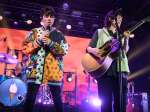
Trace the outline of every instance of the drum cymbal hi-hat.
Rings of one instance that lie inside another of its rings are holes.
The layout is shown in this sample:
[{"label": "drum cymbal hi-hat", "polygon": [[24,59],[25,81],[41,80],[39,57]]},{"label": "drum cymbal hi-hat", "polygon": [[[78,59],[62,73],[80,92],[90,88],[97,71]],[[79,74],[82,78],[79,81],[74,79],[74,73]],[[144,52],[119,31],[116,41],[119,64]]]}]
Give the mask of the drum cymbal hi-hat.
[{"label": "drum cymbal hi-hat", "polygon": [[1,63],[10,64],[17,64],[18,62],[18,60],[12,56],[8,54],[4,53],[0,53],[0,61]]}]

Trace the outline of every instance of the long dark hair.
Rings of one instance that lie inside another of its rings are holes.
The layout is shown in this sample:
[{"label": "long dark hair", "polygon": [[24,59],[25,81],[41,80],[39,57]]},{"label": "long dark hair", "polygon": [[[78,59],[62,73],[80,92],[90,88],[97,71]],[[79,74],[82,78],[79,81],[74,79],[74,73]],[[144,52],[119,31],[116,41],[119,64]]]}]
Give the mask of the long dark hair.
[{"label": "long dark hair", "polygon": [[107,13],[104,19],[104,27],[110,27],[111,23],[112,22],[110,21],[115,19],[117,15],[123,16],[122,11],[122,9],[118,9],[116,10],[112,10]]}]

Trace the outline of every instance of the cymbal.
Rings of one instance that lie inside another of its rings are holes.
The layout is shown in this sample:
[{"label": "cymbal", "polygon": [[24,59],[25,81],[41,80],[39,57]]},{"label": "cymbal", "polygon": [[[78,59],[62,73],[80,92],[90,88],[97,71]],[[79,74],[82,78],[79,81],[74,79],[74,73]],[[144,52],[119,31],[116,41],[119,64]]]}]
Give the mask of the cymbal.
[{"label": "cymbal", "polygon": [[12,56],[8,54],[4,53],[0,53],[0,61],[1,63],[10,64],[17,64],[18,62],[18,60]]}]

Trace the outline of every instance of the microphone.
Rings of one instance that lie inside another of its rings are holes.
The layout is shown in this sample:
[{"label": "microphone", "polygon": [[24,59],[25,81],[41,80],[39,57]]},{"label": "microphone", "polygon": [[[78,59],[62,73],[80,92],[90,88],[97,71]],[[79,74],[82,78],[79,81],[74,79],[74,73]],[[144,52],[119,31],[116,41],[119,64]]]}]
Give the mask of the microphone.
[{"label": "microphone", "polygon": [[49,34],[50,36],[50,31],[48,30],[44,30],[46,31],[43,31],[41,35],[38,37],[36,43],[37,41],[38,45],[43,46],[45,47],[45,43],[46,44],[43,40],[44,37],[48,38]]},{"label": "microphone", "polygon": [[[51,31],[48,30],[44,31],[44,33],[42,39],[44,37],[48,38],[50,34],[50,32]],[[45,42],[47,41],[43,42],[44,46],[44,48],[47,42]]]}]

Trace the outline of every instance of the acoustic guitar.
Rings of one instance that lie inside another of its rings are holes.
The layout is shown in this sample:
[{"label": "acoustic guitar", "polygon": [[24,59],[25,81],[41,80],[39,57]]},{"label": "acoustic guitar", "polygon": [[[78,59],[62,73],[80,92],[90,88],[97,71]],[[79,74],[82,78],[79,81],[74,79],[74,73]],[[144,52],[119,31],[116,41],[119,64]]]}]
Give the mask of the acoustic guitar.
[{"label": "acoustic guitar", "polygon": [[120,44],[118,40],[117,39],[113,39],[107,42],[101,47],[99,49],[103,52],[100,57],[97,57],[89,53],[86,53],[83,57],[81,61],[82,65],[86,71],[90,73],[93,77],[96,77],[92,75],[93,72],[98,71],[100,75],[101,74],[104,74],[108,69],[110,67],[113,60],[113,57],[110,55],[113,53],[117,52],[117,51],[119,48]]},{"label": "acoustic guitar", "polygon": [[[81,63],[85,71],[87,71],[91,76],[96,77],[100,77],[108,70],[111,65],[111,64],[113,61],[114,60],[111,55],[112,53],[117,52],[117,49],[118,51],[120,45],[119,41],[118,41],[114,39],[111,40],[107,42],[100,48],[98,49],[100,49],[105,53],[101,53],[103,54],[99,57],[97,57],[89,53],[86,53],[82,58]],[[150,22],[150,17],[147,17],[145,18],[140,21],[134,26],[132,27],[128,30],[126,31],[129,31],[131,33],[139,27],[146,22]],[[96,75],[95,72],[98,72],[98,76],[94,76]],[[124,38],[123,34],[121,37]]]}]

